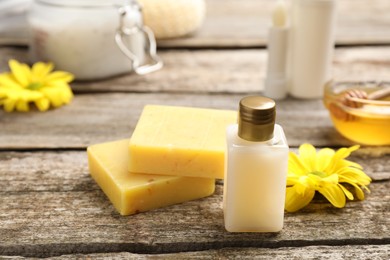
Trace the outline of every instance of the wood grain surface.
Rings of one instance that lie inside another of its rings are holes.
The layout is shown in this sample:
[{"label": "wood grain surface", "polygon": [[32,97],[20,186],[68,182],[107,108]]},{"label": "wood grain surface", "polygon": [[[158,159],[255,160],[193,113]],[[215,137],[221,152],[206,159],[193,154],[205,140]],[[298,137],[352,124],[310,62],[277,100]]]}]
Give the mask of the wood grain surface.
[{"label": "wood grain surface", "polygon": [[[363,166],[366,172],[373,180],[365,200],[348,202],[344,209],[336,209],[318,195],[309,206],[296,213],[285,213],[285,228],[280,233],[229,233],[224,230],[222,206],[223,181],[217,181],[215,194],[209,197],[126,217],[120,216],[98,186],[89,175],[87,158],[85,150],[88,145],[130,137],[144,105],[152,104],[199,107],[236,110],[238,102],[245,95],[262,93],[266,72],[267,52],[265,48],[274,0],[207,0],[207,17],[203,26],[196,34],[184,38],[159,41],[159,53],[166,64],[161,71],[142,77],[132,73],[98,81],[78,81],[71,83],[76,96],[70,105],[42,113],[35,111],[28,113],[6,113],[0,110],[0,259],[30,259],[44,257],[60,259],[235,259],[390,259],[390,146],[378,147],[363,146],[349,158]],[[390,81],[390,0],[338,0],[337,47],[333,60],[334,81]],[[296,152],[299,145],[307,141],[318,147],[335,147],[348,146],[353,144],[336,132],[321,99],[301,100],[290,97],[277,103],[277,122],[283,126],[292,151]],[[8,60],[13,58],[28,63],[27,47],[0,47],[0,72],[8,70]]]},{"label": "wood grain surface", "polygon": [[[145,76],[129,74],[98,81],[76,82],[72,83],[72,87],[76,93],[111,92],[149,92],[158,93],[162,92],[175,93],[258,93],[262,91],[266,73],[267,51],[262,49],[242,49],[240,50],[183,50],[161,51],[160,53],[165,65],[162,70]],[[357,47],[355,48],[337,48],[335,54],[333,64],[334,81],[390,81],[390,47]],[[8,71],[8,61],[11,57],[27,63],[28,57],[26,48],[0,48],[0,71]]]},{"label": "wood grain surface", "polygon": [[[144,105],[150,104],[201,107],[236,110],[238,102],[245,95],[233,94],[216,94],[212,95],[204,94],[126,93],[105,93],[101,94],[91,94],[77,95],[71,105],[43,113],[38,112],[22,113],[7,113],[0,110],[0,150],[15,149],[82,149],[91,144],[130,137],[135,127]],[[277,122],[283,126],[290,146],[297,146],[302,143],[309,142],[318,146],[330,146],[351,145],[352,143],[341,136],[333,127],[327,112],[321,100],[312,100],[300,101],[293,99],[277,102]]]},{"label": "wood grain surface", "polygon": [[[196,34],[185,38],[159,41],[159,46],[168,48],[177,47],[252,47],[266,46],[268,40],[268,31],[271,24],[271,19],[272,11],[275,1],[271,0],[247,0],[243,1],[233,0],[207,0],[207,16],[204,24]],[[390,11],[390,2],[386,0],[337,0],[338,6],[336,28],[336,44],[341,45],[387,44],[390,43],[390,17],[388,14]]]},{"label": "wood grain surface", "polygon": [[[284,230],[277,234],[232,234],[224,231],[221,205],[222,197],[222,183],[218,182],[216,194],[207,198],[127,217],[120,216],[88,174],[85,147],[91,144],[130,137],[144,105],[155,104],[203,107],[235,110],[239,99],[252,91],[249,87],[242,93],[236,93],[223,86],[217,91],[212,90],[219,87],[209,83],[218,79],[218,75],[200,72],[194,79],[196,90],[179,90],[174,88],[175,79],[165,89],[125,90],[115,84],[118,79],[127,82],[131,75],[100,82],[79,82],[75,84],[76,96],[71,105],[47,112],[15,113],[0,112],[0,221],[0,256],[41,257],[58,256],[65,259],[80,257],[122,258],[128,256],[136,258],[149,258],[149,254],[158,254],[154,257],[223,258],[228,256],[281,255],[280,259],[287,257],[291,247],[294,257],[299,258],[305,252],[330,258],[364,256],[381,259],[387,252],[389,242],[390,210],[388,189],[390,184],[390,147],[363,147],[351,159],[362,164],[375,182],[369,186],[372,191],[364,202],[350,202],[345,209],[335,209],[320,198],[299,213],[286,214]],[[277,122],[283,125],[290,144],[294,149],[303,142],[309,142],[318,146],[332,146],[336,147],[353,144],[336,133],[321,100],[299,100],[290,98],[277,103],[278,109]],[[352,66],[356,74],[372,79],[366,69],[372,67],[372,73],[385,74],[388,59],[385,47],[339,49],[339,64],[344,63],[346,68]],[[191,57],[201,57],[202,62],[192,65],[195,69],[202,64],[207,64],[213,55],[220,57],[220,64],[224,64],[222,57],[228,54],[237,55],[233,63],[246,53],[247,57],[261,50],[215,51],[168,51],[163,53],[168,59],[182,55],[181,66],[172,61],[172,67],[191,66]],[[0,49],[6,55],[0,56],[3,68],[6,60],[11,57],[26,59],[26,50],[22,48]],[[254,76],[243,72],[238,78],[249,79],[243,84],[244,89]],[[170,81],[169,76],[161,74],[154,82]],[[179,80],[186,77],[184,69],[182,74],[174,76]],[[135,84],[141,87],[145,79],[139,78]],[[217,64],[209,64],[209,71]],[[202,89],[202,85],[209,85],[209,89]],[[329,247],[337,250],[328,253]],[[93,84],[101,84],[97,89]],[[350,250],[341,253],[344,248]]]},{"label": "wood grain surface", "polygon": [[[268,41],[268,31],[271,24],[272,11],[275,1],[273,0],[206,0],[206,7],[207,11],[206,18],[202,27],[195,33],[186,37],[158,41],[159,48],[203,48],[210,47],[214,48],[251,47],[264,47]],[[388,14],[390,11],[390,4],[388,0],[337,0],[338,6],[336,28],[336,44],[341,45],[387,44],[390,43],[390,18]],[[27,35],[21,36],[12,32],[8,32],[4,27],[0,33],[0,44],[28,44]],[[21,32],[26,35],[26,29]]]},{"label": "wood grain surface", "polygon": [[[0,191],[2,194],[19,192],[23,193],[32,192],[52,192],[93,191],[100,190],[89,175],[86,151],[64,151],[60,152],[46,151],[44,152],[0,152]],[[362,148],[351,155],[350,159],[362,165],[368,175],[376,182],[386,181],[390,180],[390,164],[384,164],[383,161],[390,161],[390,150],[385,154],[378,156],[369,151],[370,148]],[[297,152],[297,148],[293,148],[292,151]],[[216,183],[221,184],[220,180]]]},{"label": "wood grain surface", "polygon": [[[271,248],[328,245],[337,246],[370,244],[375,245],[389,244],[390,209],[389,180],[378,179],[370,185],[371,192],[365,201],[349,202],[344,209],[336,209],[319,197],[305,209],[296,213],[288,213],[285,217],[285,227],[282,232],[274,234],[243,233],[237,234],[225,232],[223,226],[222,207],[222,185],[218,183],[215,194],[209,197],[126,217],[120,216],[115,210],[104,194],[89,176],[85,152],[67,152],[26,152],[0,153],[0,223],[0,255],[14,255],[43,257],[77,253],[81,254],[119,252],[124,251],[142,254],[154,254],[214,250],[230,247],[244,248],[248,247]],[[389,165],[384,168],[358,155],[355,160],[372,166],[370,174],[374,179],[377,173],[379,177],[386,171],[389,176]],[[388,160],[389,154],[382,159]]]},{"label": "wood grain surface", "polygon": [[[98,259],[167,259],[169,260],[182,259],[262,259],[266,260],[273,259],[286,260],[317,259],[321,255],[321,259],[332,260],[359,259],[364,259],[377,260],[388,259],[390,247],[389,245],[359,245],[357,246],[313,246],[295,247],[273,248],[257,248],[253,247],[245,248],[224,248],[217,250],[208,250],[193,252],[188,252],[161,254],[137,254],[125,252],[115,253],[74,254],[64,255],[56,257],[50,257],[50,259]],[[33,257],[11,256],[2,258],[5,259],[41,259]]]},{"label": "wood grain surface", "polygon": [[[261,50],[227,50],[223,51],[199,50],[197,51],[169,51],[161,53],[167,62],[165,70],[143,77],[132,75],[126,75],[102,81],[88,82],[76,82],[72,84],[75,92],[84,95],[76,95],[72,105],[44,113],[6,113],[0,110],[0,122],[4,125],[0,130],[0,149],[84,148],[89,144],[130,137],[143,106],[147,104],[178,105],[237,110],[236,105],[241,97],[248,94],[260,93],[265,71],[265,52]],[[296,146],[304,142],[310,142],[318,146],[331,146],[348,145],[352,144],[335,131],[321,100],[301,100],[290,99],[278,102],[278,122],[284,126],[290,145]],[[390,47],[358,47],[337,50],[334,63],[335,81],[381,80],[390,81],[389,67]],[[15,57],[23,61],[27,59],[26,48],[0,48],[1,58],[0,68],[6,70],[8,58]]]}]

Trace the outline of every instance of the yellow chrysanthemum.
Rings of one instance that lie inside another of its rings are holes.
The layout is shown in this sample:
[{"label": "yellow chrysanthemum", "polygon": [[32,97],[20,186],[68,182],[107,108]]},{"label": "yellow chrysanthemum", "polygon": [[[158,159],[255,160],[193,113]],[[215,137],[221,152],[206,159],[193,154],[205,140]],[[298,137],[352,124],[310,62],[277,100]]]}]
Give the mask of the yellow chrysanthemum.
[{"label": "yellow chrysanthemum", "polygon": [[349,148],[342,148],[336,151],[328,148],[322,149],[317,153],[315,148],[309,144],[304,144],[299,147],[299,156],[292,152],[289,155],[286,195],[285,209],[290,212],[296,211],[308,205],[313,198],[317,190],[320,193],[334,206],[340,208],[344,207],[346,202],[346,197],[350,200],[354,199],[353,194],[345,187],[341,184],[350,184],[354,189],[357,197],[360,201],[364,199],[364,193],[362,189],[369,190],[366,186],[370,184],[371,180],[363,171],[362,167],[358,164],[345,159],[354,151],[358,149],[358,144]]},{"label": "yellow chrysanthemum", "polygon": [[28,65],[20,63],[15,60],[10,60],[9,65],[11,72],[0,74],[0,105],[4,105],[4,111],[11,112],[15,110],[20,111],[29,111],[29,105],[32,101],[40,111],[44,111],[48,110],[50,106],[57,107],[67,104],[73,99],[73,93],[68,83],[74,79],[73,75],[67,72],[59,71],[51,72],[53,69],[53,64],[40,62],[34,64],[31,70]]}]

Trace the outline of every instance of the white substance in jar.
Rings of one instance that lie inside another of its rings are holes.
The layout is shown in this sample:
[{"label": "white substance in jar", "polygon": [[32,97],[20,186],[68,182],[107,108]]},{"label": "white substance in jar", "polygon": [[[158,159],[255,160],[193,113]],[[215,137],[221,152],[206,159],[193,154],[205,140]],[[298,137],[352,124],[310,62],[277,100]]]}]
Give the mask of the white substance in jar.
[{"label": "white substance in jar", "polygon": [[[54,62],[56,69],[68,71],[74,74],[77,79],[98,79],[125,73],[133,70],[131,60],[122,53],[115,41],[115,33],[119,26],[119,14],[118,9],[120,5],[114,5],[112,1],[102,0],[89,1],[85,0],[81,1],[37,0],[33,5],[28,19],[31,27],[32,36],[30,48],[31,58],[33,62],[42,60]],[[144,48],[145,40],[142,32],[138,32],[125,39],[126,46],[143,62],[144,58]],[[125,25],[129,28],[136,24],[142,26],[142,16],[140,11],[132,9],[125,18]]]}]

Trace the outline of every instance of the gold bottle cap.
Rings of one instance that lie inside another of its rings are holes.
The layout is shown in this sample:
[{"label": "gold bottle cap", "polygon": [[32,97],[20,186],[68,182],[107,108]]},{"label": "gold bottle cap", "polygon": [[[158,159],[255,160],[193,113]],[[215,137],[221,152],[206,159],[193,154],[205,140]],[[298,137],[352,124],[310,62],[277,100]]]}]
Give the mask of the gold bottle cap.
[{"label": "gold bottle cap", "polygon": [[245,140],[250,141],[266,141],[272,139],[274,130],[276,112],[275,109],[275,102],[271,99],[265,97],[257,96],[248,96],[241,99],[239,107],[238,126],[238,133],[239,137]]}]

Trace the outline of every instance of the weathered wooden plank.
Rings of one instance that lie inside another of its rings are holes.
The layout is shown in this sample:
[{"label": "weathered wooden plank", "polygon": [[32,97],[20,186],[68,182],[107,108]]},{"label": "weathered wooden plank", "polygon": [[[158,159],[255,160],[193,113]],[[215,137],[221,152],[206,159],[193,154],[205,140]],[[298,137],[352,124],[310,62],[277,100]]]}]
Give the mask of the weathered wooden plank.
[{"label": "weathered wooden plank", "polygon": [[[106,93],[104,94],[93,94],[77,95],[71,105],[43,113],[38,112],[22,113],[7,113],[0,110],[0,149],[31,149],[84,148],[91,144],[130,137],[145,104],[152,104],[199,107],[236,110],[239,100],[245,95],[231,94],[191,94],[117,93]],[[305,100],[287,99],[277,103],[277,122],[283,126],[291,147],[297,146],[305,142],[309,142],[317,146],[330,146],[351,145],[351,142],[341,136],[333,127],[327,112],[323,105],[321,100]]]},{"label": "weathered wooden plank", "polygon": [[74,253],[130,252],[135,253],[170,253],[216,249],[228,247],[260,247],[264,248],[321,245],[358,245],[375,244],[384,245],[390,243],[389,229],[390,223],[390,196],[388,192],[390,181],[373,183],[371,187],[372,192],[365,201],[348,203],[344,209],[336,209],[319,198],[302,211],[285,215],[285,226],[282,232],[276,234],[236,233],[229,233],[224,230],[222,207],[222,187],[218,184],[216,194],[210,197],[127,217],[120,217],[101,191],[45,192],[4,192],[0,198],[0,255],[15,255],[40,257]]},{"label": "weathered wooden plank", "polygon": [[[268,30],[271,24],[271,15],[274,1],[266,0],[247,0],[243,1],[231,0],[206,0],[207,8],[207,16],[204,24],[197,33],[188,37],[159,41],[158,45],[165,48],[186,47],[250,47],[265,46],[267,43]],[[390,3],[386,0],[338,0],[339,5],[336,35],[336,40],[337,44],[385,44],[390,43],[390,19],[388,15],[390,8]],[[0,44],[13,43],[27,44],[27,39],[18,36],[2,33],[0,36]],[[18,39],[13,41],[12,38]]]},{"label": "weathered wooden plank", "polygon": [[[318,197],[314,203],[300,212],[286,215],[285,229],[279,234],[231,234],[224,231],[222,219],[222,186],[218,184],[216,194],[207,198],[127,217],[120,217],[103,193],[88,174],[86,152],[0,152],[0,255],[16,255],[40,257],[76,253],[82,254],[126,251],[140,254],[155,253],[168,253],[218,249],[228,247],[275,247],[321,245],[332,245],[389,244],[390,209],[389,178],[389,164],[383,163],[389,160],[390,154],[382,154],[378,157],[370,157],[366,147],[351,158],[366,167],[368,174],[376,180],[383,180],[370,185],[371,193],[364,202],[351,202],[343,209],[335,209]],[[240,255],[245,253],[237,249],[236,253]]]},{"label": "weathered wooden plank", "polygon": [[[252,92],[257,93],[263,90],[266,74],[267,50],[254,49],[252,50],[229,50],[169,51],[160,53],[165,63],[163,70],[146,76],[126,75],[108,80],[91,82],[75,82],[72,87],[78,92],[119,90],[127,92],[131,91],[138,92],[152,91],[165,92],[178,92],[243,93]],[[388,72],[390,56],[390,47],[360,47],[358,48],[342,48],[336,49],[333,65],[334,81],[390,81],[390,76]]]},{"label": "weathered wooden plank", "polygon": [[[358,246],[317,246],[276,248],[225,248],[217,250],[210,250],[194,252],[186,252],[170,254],[157,254],[153,255],[149,254],[136,254],[125,252],[116,253],[84,254],[63,255],[58,257],[52,257],[53,260],[66,259],[169,259],[239,259],[277,259],[281,260],[302,259],[318,259],[319,256],[322,259],[338,260],[351,259],[368,259],[372,260],[377,259],[388,259],[389,255],[390,245],[360,245]],[[25,257],[5,257],[5,259],[25,259]],[[32,260],[37,258],[28,258]]]},{"label": "weathered wooden plank", "polygon": [[[51,192],[84,191],[93,191],[99,189],[87,173],[88,173],[87,159],[86,152],[0,152],[0,192]],[[367,156],[365,147],[351,155],[350,159],[360,164],[364,167],[366,173],[375,181],[381,181],[390,180],[390,153],[377,157]],[[297,153],[297,148],[291,150]]]},{"label": "weathered wooden plank", "polygon": [[[44,113],[37,112],[25,113],[7,113],[0,110],[0,149],[66,148],[84,148],[90,144],[130,137],[132,132],[135,127],[144,105],[149,104],[175,105],[236,110],[239,101],[242,95],[212,95],[202,94],[198,95],[182,94],[107,94],[77,95],[71,105]],[[350,144],[350,142],[339,135],[334,129],[326,111],[320,100],[300,101],[290,99],[278,102],[278,113],[277,120],[284,128],[290,145],[296,146],[304,142],[310,142],[316,145],[339,145]]]},{"label": "weathered wooden plank", "polygon": [[[268,32],[271,22],[271,15],[274,1],[266,0],[247,0],[243,1],[229,0],[207,0],[207,7],[208,14],[203,27],[199,31],[194,37],[179,39],[168,40],[159,42],[159,46],[164,47],[238,47],[246,47],[265,46],[268,41]],[[386,44],[390,42],[390,19],[388,15],[390,9],[390,3],[386,0],[339,0],[338,19],[336,29],[336,43],[340,45],[367,44]]]},{"label": "weathered wooden plank", "polygon": [[24,152],[20,153],[16,152],[0,152],[0,192],[19,192],[23,193],[28,192],[49,192],[90,191],[100,190],[88,173],[87,151],[79,152],[66,151],[68,152]]},{"label": "weathered wooden plank", "polygon": [[[77,92],[105,92],[109,91],[132,92],[163,92],[230,93],[258,93],[263,90],[263,84],[266,74],[266,66],[267,54],[266,50],[254,49],[250,50],[202,50],[192,51],[186,50],[164,51],[160,53],[166,66],[160,71],[144,76],[130,74],[99,81],[79,82],[72,83],[73,89]],[[361,47],[357,48],[340,48],[336,50],[334,61],[334,81],[360,81],[375,80],[390,81],[390,76],[388,72],[390,56],[390,47]],[[11,58],[16,58],[22,61],[27,61],[26,48],[0,48],[0,71],[8,71],[7,61]]]},{"label": "weathered wooden plank", "polygon": [[[157,94],[133,95],[106,95],[94,96],[77,96],[72,105],[68,107],[43,114],[8,114],[1,113],[0,123],[6,123],[5,127],[0,129],[0,133],[5,133],[0,138],[0,148],[13,148],[56,147],[57,143],[60,147],[67,148],[84,147],[89,144],[107,140],[107,137],[118,138],[129,137],[143,105],[149,103],[156,103],[170,105],[188,105],[235,109],[239,95],[161,95]],[[170,72],[161,74],[156,73],[143,78],[132,75],[104,81],[81,83],[74,83],[75,90],[80,92],[99,91],[130,91],[199,92],[255,92],[262,80],[257,68],[264,67],[264,62],[258,66],[252,65],[253,55],[262,54],[257,50],[246,50],[244,51],[202,51],[190,52],[182,51],[165,53],[168,60],[177,59],[166,66]],[[317,108],[304,105],[303,109],[292,112],[286,108],[286,114],[279,113],[279,122],[286,124],[290,145],[297,145],[304,141],[310,141],[317,145],[332,145],[349,144],[346,140],[339,136],[332,127],[324,109],[317,109],[322,106],[320,101],[296,101],[299,107],[301,103],[310,104],[314,103]],[[387,71],[390,54],[390,48],[375,48],[338,49],[339,58],[335,60],[335,67],[336,79],[371,80],[375,79],[390,80],[390,75]],[[7,60],[13,56],[22,60],[26,58],[26,49],[0,48],[5,55],[0,55],[2,68],[6,67]],[[292,122],[287,119],[295,114],[302,119]],[[302,123],[310,125],[311,129],[301,132]],[[292,101],[282,101],[281,105],[285,103],[292,108],[296,107]],[[75,127],[81,125],[86,130],[81,133]],[[115,126],[107,130],[107,122]],[[77,133],[69,138],[69,130]],[[337,66],[346,68],[338,71]],[[317,124],[320,128],[314,128],[313,124]],[[25,127],[28,120],[29,130]],[[58,140],[59,134],[64,139]],[[96,133],[101,136],[96,139]],[[294,140],[296,135],[300,140]],[[292,124],[295,128],[287,125]],[[7,129],[11,130],[6,134]]]},{"label": "weathered wooden plank", "polygon": [[[86,152],[75,152],[67,151],[65,152],[0,152],[0,192],[18,193],[35,192],[51,192],[94,191],[99,190],[99,188],[88,174],[87,157]],[[390,150],[379,157],[367,154],[367,148],[362,148],[351,155],[350,159],[362,165],[368,175],[375,181],[383,181],[390,180]],[[298,149],[292,149],[295,153]]]}]

